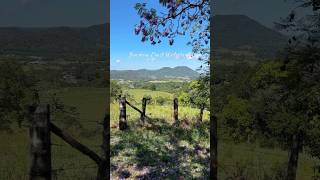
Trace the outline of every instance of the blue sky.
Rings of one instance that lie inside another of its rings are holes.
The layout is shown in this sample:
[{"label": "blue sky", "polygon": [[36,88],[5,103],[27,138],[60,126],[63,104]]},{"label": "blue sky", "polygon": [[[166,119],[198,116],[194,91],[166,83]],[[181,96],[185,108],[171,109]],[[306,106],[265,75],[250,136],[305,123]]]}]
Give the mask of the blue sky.
[{"label": "blue sky", "polygon": [[111,70],[120,70],[151,69],[158,69],[162,67],[166,67],[187,66],[193,69],[197,69],[202,64],[195,58],[189,58],[192,51],[192,47],[185,44],[189,41],[189,36],[181,36],[176,38],[174,44],[170,46],[167,39],[163,39],[162,43],[154,45],[151,45],[149,42],[141,43],[141,36],[134,35],[134,25],[140,22],[140,18],[135,11],[134,6],[137,2],[147,2],[147,6],[161,11],[162,7],[157,1],[128,0],[124,1],[116,0],[111,0],[110,9],[110,45],[110,58]]}]

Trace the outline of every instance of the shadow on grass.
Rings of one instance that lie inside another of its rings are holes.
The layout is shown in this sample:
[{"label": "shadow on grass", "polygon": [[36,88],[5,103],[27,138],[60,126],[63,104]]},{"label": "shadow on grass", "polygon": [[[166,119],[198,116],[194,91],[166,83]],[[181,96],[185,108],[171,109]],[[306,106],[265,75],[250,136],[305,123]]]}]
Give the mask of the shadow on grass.
[{"label": "shadow on grass", "polygon": [[125,131],[120,131],[116,130],[111,133],[111,138],[114,142],[111,145],[111,170],[113,174],[117,174],[121,178],[152,179],[176,179],[180,178],[187,179],[208,179],[209,175],[209,123],[200,123],[188,122],[188,120],[181,120],[181,122],[177,124],[170,124],[164,119],[149,119],[143,128],[133,123],[129,124],[130,128]]}]

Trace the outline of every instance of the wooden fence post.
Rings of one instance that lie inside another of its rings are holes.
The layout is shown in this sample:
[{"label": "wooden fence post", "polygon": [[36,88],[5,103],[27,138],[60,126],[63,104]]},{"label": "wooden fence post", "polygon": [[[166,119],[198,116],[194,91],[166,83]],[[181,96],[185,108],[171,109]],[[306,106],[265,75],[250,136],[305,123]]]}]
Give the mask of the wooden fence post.
[{"label": "wooden fence post", "polygon": [[121,97],[119,101],[120,112],[119,117],[119,128],[120,130],[124,130],[127,129],[126,113],[126,99],[125,97]]},{"label": "wooden fence post", "polygon": [[295,134],[292,136],[291,145],[289,151],[289,160],[287,168],[287,179],[285,180],[296,180],[296,176],[298,167],[298,164],[299,154],[301,150],[303,145],[303,141],[301,133],[297,133],[299,134]]},{"label": "wooden fence post", "polygon": [[31,144],[30,148],[31,152],[30,180],[51,180],[51,147],[50,130],[49,126],[50,122],[50,112],[49,105],[41,106],[37,107],[35,111],[31,120],[30,132]]},{"label": "wooden fence post", "polygon": [[174,121],[177,122],[178,122],[178,99],[176,98],[175,97],[173,102],[174,104]]},{"label": "wooden fence post", "polygon": [[109,159],[110,151],[110,142],[109,144],[110,136],[110,115],[109,113],[110,109],[108,109],[107,113],[106,113],[102,123],[103,127],[102,137],[103,141],[101,146],[103,154],[102,157],[103,160],[101,162],[98,166],[97,179],[98,180],[110,179],[110,171],[108,167],[108,164],[110,164],[110,157]]},{"label": "wooden fence post", "polygon": [[201,104],[200,109],[199,117],[199,121],[202,122],[203,118],[204,111],[205,107],[205,104]]},{"label": "wooden fence post", "polygon": [[142,100],[142,112],[140,118],[143,124],[144,124],[145,116],[146,112],[146,108],[147,100],[148,99],[144,98]]},{"label": "wooden fence post", "polygon": [[210,154],[210,179],[214,180],[218,180],[218,143],[217,122],[217,118],[215,115],[211,114],[210,115],[210,149],[211,147]]}]

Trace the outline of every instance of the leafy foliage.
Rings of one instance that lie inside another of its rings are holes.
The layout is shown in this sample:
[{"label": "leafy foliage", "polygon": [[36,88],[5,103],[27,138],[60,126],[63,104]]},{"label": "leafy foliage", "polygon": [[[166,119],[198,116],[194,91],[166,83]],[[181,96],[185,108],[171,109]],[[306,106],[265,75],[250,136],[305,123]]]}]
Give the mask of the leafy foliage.
[{"label": "leafy foliage", "polygon": [[60,123],[62,128],[65,129],[73,128],[77,128],[78,131],[80,127],[81,129],[82,127],[82,126],[79,120],[79,113],[76,108],[77,107],[67,105],[63,103],[61,99],[58,97],[56,93],[49,94],[49,96],[48,102],[50,105],[50,109],[52,116],[51,118],[55,121]]},{"label": "leafy foliage", "polygon": [[0,127],[10,128],[8,127],[15,119],[21,127],[21,123],[25,120],[26,107],[25,106],[32,103],[33,91],[36,83],[35,78],[30,75],[27,71],[23,69],[21,65],[15,62],[2,62],[0,65],[0,120],[1,122]]},{"label": "leafy foliage", "polygon": [[288,72],[280,70],[283,65],[282,63],[277,61],[272,61],[274,62],[268,62],[261,65],[255,74],[256,75],[252,78],[251,83],[254,88],[265,88],[270,85],[273,84],[278,83],[283,79],[288,76]]},{"label": "leafy foliage", "polygon": [[117,100],[119,96],[122,96],[120,95],[124,92],[122,92],[122,87],[116,82],[118,81],[111,81],[111,86],[110,84],[111,89],[110,94],[110,98],[112,102]]},{"label": "leafy foliage", "polygon": [[223,109],[219,117],[220,117],[223,122],[224,122],[226,127],[228,128],[228,132],[234,140],[239,141],[244,139],[249,141],[255,134],[256,132],[254,118],[250,111],[251,107],[249,101],[244,99],[238,98],[233,96],[229,96],[228,98],[228,102]]},{"label": "leafy foliage", "polygon": [[290,44],[299,44],[299,46],[305,46],[310,47],[319,45],[320,21],[320,0],[302,0],[298,1],[298,5],[295,10],[291,11],[287,17],[282,19],[282,21],[276,24],[280,30],[284,30],[291,33],[291,38],[289,41]]},{"label": "leafy foliage", "polygon": [[[137,12],[141,19],[140,24],[137,24],[135,28],[135,34],[138,35],[141,33],[142,37],[141,41],[144,42],[149,40],[153,45],[157,43],[161,43],[161,38],[168,38],[171,46],[174,42],[174,38],[178,35],[184,35],[190,30],[193,39],[190,43],[194,46],[200,45],[201,43],[208,44],[210,37],[209,28],[208,24],[210,15],[209,2],[208,0],[194,0],[196,1],[182,0],[177,1],[175,0],[171,0],[169,1],[162,1],[163,6],[166,8],[166,13],[160,16],[156,9],[153,8],[149,9],[146,8],[146,3],[138,3],[134,6]],[[200,33],[195,33],[199,30]]]},{"label": "leafy foliage", "polygon": [[199,108],[203,107],[204,108],[208,108],[209,106],[210,99],[209,82],[210,81],[206,80],[206,77],[203,77],[196,81],[192,81],[189,86],[190,90],[189,93],[190,99],[190,103],[195,106]]}]

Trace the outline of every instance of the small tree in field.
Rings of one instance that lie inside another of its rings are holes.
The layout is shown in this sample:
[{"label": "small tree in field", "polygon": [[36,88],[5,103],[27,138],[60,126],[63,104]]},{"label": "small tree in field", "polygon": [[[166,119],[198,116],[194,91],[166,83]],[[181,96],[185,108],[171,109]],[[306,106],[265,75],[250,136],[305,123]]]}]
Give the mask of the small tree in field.
[{"label": "small tree in field", "polygon": [[189,85],[190,90],[189,93],[190,99],[190,103],[200,109],[199,117],[198,120],[202,122],[204,110],[207,108],[209,108],[209,94],[210,96],[208,81],[207,81],[204,79],[199,79],[199,80],[191,82],[190,87]]},{"label": "small tree in field", "polygon": [[179,99],[180,104],[182,104],[184,106],[189,106],[190,104],[190,97],[189,93],[185,92],[179,92],[178,101]]},{"label": "small tree in field", "polygon": [[25,118],[25,107],[31,103],[32,99],[32,95],[34,91],[36,81],[21,65],[15,62],[11,62],[7,61],[9,62],[4,62],[0,63],[0,127],[8,129],[15,119],[20,127]]},{"label": "small tree in field", "polygon": [[233,96],[229,96],[227,99],[227,103],[223,109],[221,113],[221,119],[226,126],[227,132],[236,142],[240,142],[245,141],[250,142],[253,137],[254,137],[256,129],[255,129],[253,116],[250,111],[250,102],[247,100],[243,99]]},{"label": "small tree in field", "polygon": [[[291,36],[287,47],[284,52],[284,56],[276,60],[265,63],[260,66],[253,75],[250,82],[251,88],[249,101],[239,99],[237,103],[233,102],[233,107],[229,104],[227,108],[232,109],[225,114],[228,119],[238,119],[237,122],[241,120],[237,114],[241,113],[242,120],[250,123],[242,125],[247,128],[253,127],[262,135],[275,140],[289,151],[289,156],[286,173],[286,180],[295,180],[297,172],[300,152],[306,147],[313,156],[320,157],[320,133],[319,129],[320,125],[320,80],[319,82],[320,73],[320,0],[301,0],[295,11],[291,12],[288,17],[277,23],[277,27],[282,30],[286,30]],[[301,17],[297,11],[300,8],[304,9]],[[254,117],[254,122],[250,116],[251,113]],[[233,127],[240,131],[241,127]],[[233,121],[230,125],[236,125]],[[239,106],[240,101],[244,104]],[[249,107],[244,109],[247,105]]]},{"label": "small tree in field", "polygon": [[161,96],[157,96],[155,99],[156,104],[159,105],[164,105],[166,103],[166,99],[165,98]]},{"label": "small tree in field", "polygon": [[[319,82],[314,85],[307,85],[306,81],[300,81],[305,78],[312,78],[314,82],[319,81],[313,77],[307,77],[297,64],[290,64],[291,68],[286,70],[282,70],[284,64],[276,62],[269,62],[260,67],[253,78],[253,86],[255,90],[251,99],[252,107],[252,111],[256,118],[255,122],[257,129],[259,129],[262,134],[270,136],[285,147],[287,147],[289,152],[289,157],[287,173],[287,179],[294,180],[296,177],[296,173],[298,165],[299,153],[302,151],[303,147],[308,147],[312,150],[316,149],[319,150],[320,141],[315,142],[313,137],[320,136],[320,132],[318,128],[320,124],[319,118],[320,100]],[[319,76],[320,72],[320,68],[317,68],[317,73],[313,75]]]},{"label": "small tree in field", "polygon": [[[315,139],[319,140],[320,132],[318,128],[320,123],[320,89],[319,82],[320,72],[320,0],[300,0],[297,8],[289,14],[289,16],[281,22],[277,24],[280,29],[291,33],[291,37],[283,63],[281,70],[288,72],[288,77],[285,82],[282,83],[283,97],[281,103],[282,107],[280,112],[276,114],[276,119],[284,119],[282,123],[277,121],[276,126],[280,125],[281,134],[285,134],[288,135],[290,143],[290,153],[287,171],[287,179],[292,180],[296,179],[296,172],[298,164],[299,153],[304,146],[309,146],[311,149],[311,154],[319,157],[319,153],[315,153],[320,149],[320,142],[315,140]],[[284,124],[289,125],[287,128],[281,128]],[[296,13],[300,10],[300,13]]]},{"label": "small tree in field", "polygon": [[119,96],[121,96],[122,93],[123,95],[122,87],[116,82],[118,81],[111,81],[110,89],[111,87],[110,94],[110,98],[112,102],[117,101]]}]

